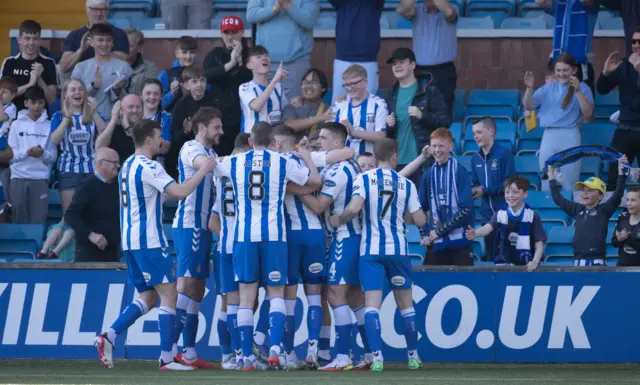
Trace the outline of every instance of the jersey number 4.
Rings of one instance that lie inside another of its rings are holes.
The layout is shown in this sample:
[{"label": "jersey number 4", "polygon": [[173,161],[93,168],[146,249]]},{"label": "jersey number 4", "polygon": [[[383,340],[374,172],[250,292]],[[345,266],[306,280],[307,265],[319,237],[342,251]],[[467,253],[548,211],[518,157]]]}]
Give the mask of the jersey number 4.
[{"label": "jersey number 4", "polygon": [[254,200],[255,201],[264,199],[265,193],[264,182],[265,184],[265,175],[263,171],[250,171],[248,175],[249,179],[249,190],[248,195],[250,200]]},{"label": "jersey number 4", "polygon": [[380,219],[384,219],[385,215],[386,215],[391,205],[391,204],[395,199],[396,194],[395,191],[381,190],[379,192],[379,198],[382,198],[383,202],[383,206],[382,210],[380,214]]}]

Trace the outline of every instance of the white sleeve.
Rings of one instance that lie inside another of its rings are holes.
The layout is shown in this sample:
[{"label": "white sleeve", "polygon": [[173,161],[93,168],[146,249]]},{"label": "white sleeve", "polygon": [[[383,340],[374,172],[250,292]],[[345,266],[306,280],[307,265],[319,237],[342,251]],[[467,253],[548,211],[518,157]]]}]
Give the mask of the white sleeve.
[{"label": "white sleeve", "polygon": [[325,195],[335,200],[335,199],[341,192],[345,188],[347,183],[347,179],[346,175],[342,169],[338,170],[334,169],[328,171],[325,176],[321,192],[321,194]]},{"label": "white sleeve", "polygon": [[408,201],[408,206],[406,209],[409,213],[413,213],[421,209],[421,206],[419,201],[416,187],[414,183],[410,183],[410,187],[408,191],[406,192],[409,194]]},{"label": "white sleeve", "polygon": [[305,185],[308,179],[309,179],[310,171],[308,168],[300,166],[298,163],[290,159],[286,159],[286,178],[291,181],[301,186]]},{"label": "white sleeve", "polygon": [[388,111],[386,103],[384,100],[380,99],[378,104],[379,106],[376,113],[375,120],[375,132],[382,131],[387,131],[387,125],[386,121],[388,116]]},{"label": "white sleeve", "polygon": [[366,199],[364,185],[364,181],[363,174],[359,174],[354,182],[354,183],[352,191],[352,197],[358,196],[363,198]]},{"label": "white sleeve", "polygon": [[245,83],[239,86],[239,94],[241,105],[243,111],[249,111],[251,102],[256,99],[257,96],[252,92],[250,83]]},{"label": "white sleeve", "polygon": [[207,155],[202,149],[197,146],[190,146],[182,150],[180,154],[181,159],[184,164],[190,167],[193,167],[195,159],[199,157],[199,156],[203,156],[207,157]]},{"label": "white sleeve", "polygon": [[217,165],[215,169],[214,170],[214,175],[218,177],[227,177],[231,178],[230,172],[231,170],[231,158],[233,157],[227,156],[225,157],[221,157],[217,158]]},{"label": "white sleeve", "polygon": [[145,165],[143,168],[142,177],[142,181],[154,187],[157,191],[163,192],[169,184],[175,182],[173,178],[168,175],[163,167],[159,163],[152,161],[155,166],[153,169],[151,166]]},{"label": "white sleeve", "polygon": [[317,167],[326,167],[327,165],[326,160],[328,152],[326,151],[315,151],[310,153],[313,164]]}]

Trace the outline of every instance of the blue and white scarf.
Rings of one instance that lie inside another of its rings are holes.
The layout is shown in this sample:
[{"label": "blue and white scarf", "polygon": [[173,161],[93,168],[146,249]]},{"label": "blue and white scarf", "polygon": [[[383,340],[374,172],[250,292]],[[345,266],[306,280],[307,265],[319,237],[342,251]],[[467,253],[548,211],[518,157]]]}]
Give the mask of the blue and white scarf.
[{"label": "blue and white scarf", "polygon": [[516,250],[515,261],[525,264],[532,260],[532,256],[530,244],[530,235],[534,218],[534,211],[525,203],[517,212],[513,212],[511,208],[507,205],[502,209],[497,212],[497,218],[498,228],[496,234],[496,241],[499,242],[499,247],[495,248],[493,259],[495,264],[508,264],[509,262],[505,257],[505,250],[511,246],[511,241],[509,238],[508,222],[519,222],[518,235],[516,241]]},{"label": "blue and white scarf", "polygon": [[[446,164],[442,165],[434,164],[430,171],[430,183],[429,196],[433,228],[437,231],[446,226],[447,223],[451,222],[459,211],[459,199],[456,179],[458,164],[454,154],[450,154],[449,159]],[[448,234],[448,238],[452,240],[462,239],[464,235],[464,229],[460,228],[452,231]],[[442,242],[442,239],[436,239],[436,243]]]},{"label": "blue and white scarf", "polygon": [[570,53],[575,59],[578,64],[588,63],[586,54],[587,46],[587,35],[588,15],[586,7],[578,0],[557,0],[555,12],[555,23],[553,43],[553,61],[562,53]]}]

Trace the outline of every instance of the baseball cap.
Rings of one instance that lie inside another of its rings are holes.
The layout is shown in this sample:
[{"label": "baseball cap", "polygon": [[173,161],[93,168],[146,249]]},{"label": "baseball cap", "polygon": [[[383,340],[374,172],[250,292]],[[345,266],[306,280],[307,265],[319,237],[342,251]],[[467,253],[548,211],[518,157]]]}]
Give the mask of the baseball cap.
[{"label": "baseball cap", "polygon": [[585,187],[596,190],[600,191],[603,194],[607,193],[606,192],[606,186],[604,182],[600,179],[596,177],[591,177],[582,182],[578,182],[575,184],[575,188],[579,190]]},{"label": "baseball cap", "polygon": [[411,61],[415,62],[416,58],[414,52],[409,48],[401,47],[403,48],[398,48],[394,50],[391,56],[387,61],[387,64],[391,64],[394,60],[401,60],[408,59]]},{"label": "baseball cap", "polygon": [[221,22],[220,27],[221,32],[231,31],[236,32],[244,30],[244,25],[243,21],[239,17],[232,15],[223,18]]}]

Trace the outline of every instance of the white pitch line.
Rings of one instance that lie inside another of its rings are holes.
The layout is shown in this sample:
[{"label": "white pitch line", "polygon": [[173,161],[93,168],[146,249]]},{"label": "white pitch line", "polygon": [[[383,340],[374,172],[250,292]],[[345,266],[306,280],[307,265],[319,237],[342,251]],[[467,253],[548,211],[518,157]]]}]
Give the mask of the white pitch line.
[{"label": "white pitch line", "polygon": [[[586,378],[575,379],[563,378],[499,378],[477,377],[443,377],[415,376],[406,377],[403,373],[402,380],[452,381],[473,382],[502,382],[506,381],[511,382],[562,382],[605,383],[640,383],[640,377],[633,379]],[[326,379],[342,381],[348,381],[361,380],[368,381],[373,380],[377,381],[382,380],[397,381],[398,377],[383,377],[373,376],[365,378],[325,376],[316,378],[287,376],[285,377],[274,377],[266,376],[257,377],[249,376],[243,377],[239,372],[238,376],[221,376],[217,375],[207,376],[196,376],[188,375],[180,378],[183,380],[209,380],[213,379],[218,380],[236,380],[244,378],[261,382],[274,380],[283,381],[303,381],[316,380],[320,381]],[[113,379],[142,380],[153,380],[161,376],[124,375],[90,374],[79,374],[75,375],[61,374],[21,374],[17,375],[4,373],[0,373],[0,378],[70,378],[77,379],[81,378],[92,379],[98,378]],[[173,378],[168,375],[167,378]]]}]

